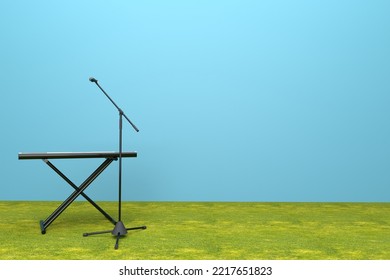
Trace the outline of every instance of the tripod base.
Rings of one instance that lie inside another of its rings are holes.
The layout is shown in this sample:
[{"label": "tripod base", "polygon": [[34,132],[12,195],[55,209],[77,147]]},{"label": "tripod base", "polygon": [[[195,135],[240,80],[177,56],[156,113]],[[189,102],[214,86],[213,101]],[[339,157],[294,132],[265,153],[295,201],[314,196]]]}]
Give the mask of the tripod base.
[{"label": "tripod base", "polygon": [[118,249],[119,245],[119,240],[121,236],[125,236],[127,233],[127,231],[140,229],[144,230],[148,227],[144,226],[130,228],[126,228],[123,223],[122,221],[118,221],[115,225],[114,229],[112,230],[100,231],[96,232],[84,233],[83,236],[86,237],[92,235],[96,235],[101,234],[110,233],[116,237],[115,249]]}]

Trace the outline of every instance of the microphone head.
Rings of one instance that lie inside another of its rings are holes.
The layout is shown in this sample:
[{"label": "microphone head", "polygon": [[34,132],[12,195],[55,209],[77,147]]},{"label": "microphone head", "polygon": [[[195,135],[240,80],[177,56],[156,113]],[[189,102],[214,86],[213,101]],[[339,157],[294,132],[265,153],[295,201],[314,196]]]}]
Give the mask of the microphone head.
[{"label": "microphone head", "polygon": [[90,76],[89,81],[92,82],[96,83],[98,80],[94,79],[96,78],[91,77]]}]

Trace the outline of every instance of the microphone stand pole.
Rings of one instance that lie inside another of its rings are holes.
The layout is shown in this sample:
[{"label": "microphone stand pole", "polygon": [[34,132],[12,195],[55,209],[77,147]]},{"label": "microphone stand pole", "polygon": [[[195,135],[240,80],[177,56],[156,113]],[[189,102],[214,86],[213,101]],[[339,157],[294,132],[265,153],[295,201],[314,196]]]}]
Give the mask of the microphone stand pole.
[{"label": "microphone stand pole", "polygon": [[95,83],[105,95],[117,109],[119,113],[119,167],[118,190],[118,221],[115,225],[113,230],[85,233],[82,235],[85,237],[91,235],[101,234],[106,233],[112,233],[116,238],[115,249],[118,249],[119,245],[119,238],[126,235],[128,230],[146,229],[146,226],[135,227],[131,228],[126,228],[121,218],[122,186],[122,130],[123,116],[133,128],[137,133],[139,130],[130,120],[122,110],[118,106],[99,84],[97,79],[91,77],[89,80]]}]

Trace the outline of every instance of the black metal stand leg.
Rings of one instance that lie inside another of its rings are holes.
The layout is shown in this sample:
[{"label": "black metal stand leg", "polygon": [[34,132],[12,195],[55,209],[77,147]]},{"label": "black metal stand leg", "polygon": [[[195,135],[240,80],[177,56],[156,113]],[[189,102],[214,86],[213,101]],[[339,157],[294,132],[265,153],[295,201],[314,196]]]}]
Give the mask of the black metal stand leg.
[{"label": "black metal stand leg", "polygon": [[86,237],[91,235],[95,235],[107,233],[112,233],[112,230],[106,230],[104,231],[93,232],[87,233],[83,233],[83,236]]},{"label": "black metal stand leg", "polygon": [[121,233],[118,233],[116,239],[115,247],[113,248],[118,249],[119,247],[119,240],[121,235],[119,234]]},{"label": "black metal stand leg", "polygon": [[46,231],[46,228],[68,207],[93,181],[97,178],[114,159],[109,158],[104,161],[85,181],[81,184],[79,188],[72,193],[45,221],[40,221],[41,227],[41,231],[43,235]]},{"label": "black metal stand leg", "polygon": [[141,226],[139,227],[127,228],[125,229],[129,231],[130,230],[135,230],[142,229],[143,230],[147,228],[146,226]]}]

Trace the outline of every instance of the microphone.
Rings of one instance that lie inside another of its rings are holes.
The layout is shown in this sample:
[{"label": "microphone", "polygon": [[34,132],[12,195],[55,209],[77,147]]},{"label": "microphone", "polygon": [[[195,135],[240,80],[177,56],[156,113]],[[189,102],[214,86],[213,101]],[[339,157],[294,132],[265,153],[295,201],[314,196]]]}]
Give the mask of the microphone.
[{"label": "microphone", "polygon": [[95,77],[90,77],[89,80],[91,82],[97,83],[99,81],[94,78]]}]

